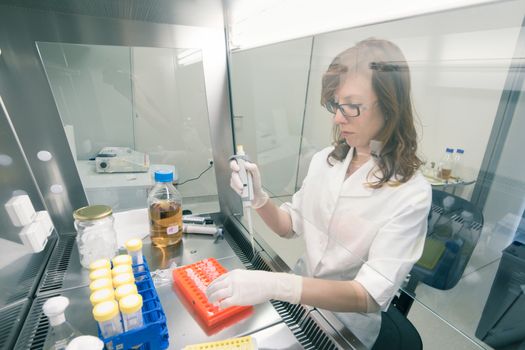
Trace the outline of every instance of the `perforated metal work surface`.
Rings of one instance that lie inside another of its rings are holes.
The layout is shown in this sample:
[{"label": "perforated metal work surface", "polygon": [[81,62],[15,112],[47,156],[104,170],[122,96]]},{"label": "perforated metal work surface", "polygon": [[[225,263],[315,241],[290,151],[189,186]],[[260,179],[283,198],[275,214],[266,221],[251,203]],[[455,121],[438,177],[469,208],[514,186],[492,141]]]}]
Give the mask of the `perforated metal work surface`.
[{"label": "perforated metal work surface", "polygon": [[38,285],[43,270],[56,242],[56,238],[52,237],[48,242],[44,251],[34,254],[29,254],[24,256],[4,267],[0,271],[0,281],[8,281],[8,283],[0,283],[0,308],[11,304],[32,296]]},{"label": "perforated metal work surface", "polygon": [[[332,333],[337,333],[326,323],[321,326],[318,320],[311,315],[313,308],[301,305],[296,305],[285,302],[272,300],[271,302],[275,309],[279,314],[284,322],[292,332],[300,344],[306,349],[316,350],[319,349],[328,349],[351,348],[348,344],[339,345],[327,334]],[[245,265],[247,269],[255,269],[269,271],[273,271],[261,256],[266,253],[257,250],[254,256],[251,245],[247,238],[235,228],[235,224],[230,221],[226,223],[226,227],[229,229],[227,238],[232,248],[243,263],[246,261]]]},{"label": "perforated metal work surface", "polygon": [[12,349],[17,337],[19,330],[22,326],[23,321],[29,307],[29,299],[24,299],[12,305],[10,305],[0,310],[0,349]]},{"label": "perforated metal work surface", "polygon": [[59,240],[51,256],[36,294],[39,295],[57,290],[62,288],[64,282],[64,278],[70,262],[71,255],[75,241],[75,235],[62,235]]}]

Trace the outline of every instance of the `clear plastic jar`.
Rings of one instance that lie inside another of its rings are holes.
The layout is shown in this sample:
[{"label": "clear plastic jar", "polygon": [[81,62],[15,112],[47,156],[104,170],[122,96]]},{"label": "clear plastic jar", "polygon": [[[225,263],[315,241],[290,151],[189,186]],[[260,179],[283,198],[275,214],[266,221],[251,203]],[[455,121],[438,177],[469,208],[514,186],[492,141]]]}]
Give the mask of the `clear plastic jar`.
[{"label": "clear plastic jar", "polygon": [[114,220],[112,215],[112,211],[111,207],[103,205],[94,205],[81,208],[76,210],[73,215],[75,219],[75,227],[77,231],[77,235],[76,240],[79,252],[81,265],[88,269],[91,263],[99,259],[106,259],[114,257],[118,251],[116,235],[113,225]]}]

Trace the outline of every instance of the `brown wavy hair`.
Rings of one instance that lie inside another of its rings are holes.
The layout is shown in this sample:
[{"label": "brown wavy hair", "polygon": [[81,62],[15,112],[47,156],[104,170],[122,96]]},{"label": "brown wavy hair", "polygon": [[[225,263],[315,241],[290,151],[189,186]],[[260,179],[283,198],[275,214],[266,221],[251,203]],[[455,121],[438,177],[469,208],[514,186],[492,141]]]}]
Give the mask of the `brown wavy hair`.
[{"label": "brown wavy hair", "polygon": [[[410,94],[410,72],[405,58],[399,47],[389,41],[371,38],[362,41],[340,53],[334,58],[322,78],[321,104],[325,107],[328,101],[333,101],[336,90],[344,83],[348,73],[356,73],[371,76],[372,86],[378,100],[377,104],[384,118],[384,126],[375,139],[382,148],[372,147],[372,155],[375,159],[377,167],[373,173],[376,180],[367,184],[373,188],[379,188],[386,184],[395,186],[408,181],[422,164],[417,155],[417,138]],[[351,148],[342,137],[339,126],[334,124],[333,133],[333,144],[336,148],[327,156],[327,162],[333,167],[333,160],[343,161]]]}]

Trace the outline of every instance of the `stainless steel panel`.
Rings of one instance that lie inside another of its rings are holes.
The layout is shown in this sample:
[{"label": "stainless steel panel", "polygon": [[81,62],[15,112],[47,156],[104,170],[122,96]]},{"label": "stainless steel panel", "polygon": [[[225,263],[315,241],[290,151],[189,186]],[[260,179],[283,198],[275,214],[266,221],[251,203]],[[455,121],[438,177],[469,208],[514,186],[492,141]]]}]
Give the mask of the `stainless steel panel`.
[{"label": "stainless steel panel", "polygon": [[2,3],[14,6],[24,7],[46,11],[50,11],[100,17],[105,17],[173,24],[196,26],[206,26],[223,27],[221,2],[216,1],[168,0],[145,1],[141,0],[111,0],[110,4],[105,0],[89,0],[91,1],[77,0],[60,1],[52,0],[3,0]]},{"label": "stainless steel panel", "polygon": [[29,299],[26,298],[8,306],[9,307],[0,308],[0,349],[12,349],[13,346],[17,338],[19,331],[22,326],[22,322],[31,304]]},{"label": "stainless steel panel", "polygon": [[[158,293],[162,304],[167,315],[170,338],[170,349],[179,349],[186,345],[203,342],[220,340],[247,334],[260,330],[277,323],[281,322],[281,318],[269,302],[258,305],[254,307],[254,312],[244,319],[224,329],[207,329],[200,325],[198,319],[194,318],[184,299],[178,298],[171,286],[158,288]],[[221,258],[219,261],[226,269],[245,268],[237,257]]]},{"label": "stainless steel panel", "polygon": [[[59,233],[73,232],[73,222],[71,214],[74,209],[87,204],[86,197],[82,187],[56,106],[35,46],[36,41],[119,46],[181,48],[199,48],[202,52],[212,146],[220,205],[223,210],[229,210],[225,203],[231,196],[240,206],[240,201],[229,188],[229,167],[227,158],[233,152],[225,42],[223,26],[216,23],[222,23],[221,1],[215,0],[208,3],[186,2],[183,13],[201,12],[209,14],[209,26],[194,27],[153,23],[123,19],[93,17],[33,10],[25,8],[0,5],[0,47],[2,51],[0,70],[0,92],[12,116],[14,125],[21,140],[25,153]],[[53,159],[47,162],[38,161],[36,155],[39,150],[47,150],[53,154]],[[49,188],[54,184],[62,185],[63,193],[52,193]],[[44,9],[55,9],[49,1]],[[163,6],[158,2],[150,2],[151,6]],[[210,14],[210,5],[215,11]],[[37,6],[37,2],[27,4]],[[107,2],[99,2],[100,7]]]},{"label": "stainless steel panel", "polygon": [[254,333],[248,334],[253,337],[255,340],[259,349],[290,350],[296,350],[304,349],[302,345],[298,343],[292,332],[290,330],[285,324],[281,323],[275,325]]},{"label": "stainless steel panel", "polygon": [[55,233],[48,241],[46,248],[40,253],[25,255],[21,257],[0,269],[0,308],[15,302],[19,300],[31,297],[36,289],[45,266],[57,240],[57,236]]},{"label": "stainless steel panel", "polygon": [[[7,107],[3,103],[2,95],[0,98],[0,308],[31,296],[35,289],[56,240],[51,236],[46,247],[42,252],[34,253],[23,245],[18,235],[22,228],[13,225],[3,205],[14,195],[24,193],[28,194],[36,211],[47,210],[21,147],[18,136],[12,125]],[[2,64],[0,56],[0,67]]]},{"label": "stainless steel panel", "polygon": [[[245,318],[226,328],[206,329],[202,327],[197,319],[192,315],[192,311],[186,305],[184,299],[180,300],[178,295],[170,284],[156,288],[167,318],[170,340],[169,349],[180,349],[185,345],[202,342],[219,340],[243,335],[256,332],[278,323],[282,320],[269,302],[254,307],[253,312]],[[91,306],[89,300],[89,287],[80,287],[73,289],[58,291],[37,297],[34,302],[31,310],[18,339],[15,349],[41,348],[48,330],[47,320],[41,313],[43,302],[53,296],[62,295],[70,298],[70,305],[66,311],[66,319],[84,334],[96,335],[96,324],[91,315]],[[221,264],[228,269],[243,268],[242,264],[237,257],[220,258]]]},{"label": "stainless steel panel", "polygon": [[[234,252],[230,247],[225,239],[215,241],[211,236],[201,235],[192,235],[184,234],[182,244],[171,247],[159,248],[152,245],[149,237],[144,240],[143,253],[147,260],[151,270],[164,269],[169,267],[173,262],[179,266],[193,263],[206,258],[211,257],[219,259],[236,256]],[[57,250],[51,260],[48,268],[46,269],[38,295],[54,293],[58,290],[65,290],[89,285],[89,281],[88,270],[83,268],[80,264],[78,249],[74,236],[61,236],[61,241],[57,247]]]}]

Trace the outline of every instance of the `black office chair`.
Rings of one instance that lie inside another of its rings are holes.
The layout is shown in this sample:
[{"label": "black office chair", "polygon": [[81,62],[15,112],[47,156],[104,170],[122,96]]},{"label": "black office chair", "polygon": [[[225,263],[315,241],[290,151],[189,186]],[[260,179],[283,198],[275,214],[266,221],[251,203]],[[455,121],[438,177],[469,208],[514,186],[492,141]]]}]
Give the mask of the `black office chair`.
[{"label": "black office chair", "polygon": [[394,305],[390,305],[389,309],[385,312],[382,312],[382,318],[380,332],[372,350],[419,350],[423,348],[422,342],[419,334],[413,325]]},{"label": "black office chair", "polygon": [[441,290],[447,290],[453,288],[461,278],[480,236],[484,220],[482,212],[470,202],[453,194],[434,189],[432,189],[432,206],[428,219],[428,230],[423,253],[421,258],[414,266],[410,273],[408,284],[404,287],[399,298],[395,298],[393,302],[403,314],[407,315],[415,296],[415,289],[420,282]]}]

